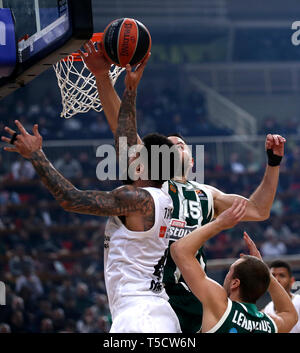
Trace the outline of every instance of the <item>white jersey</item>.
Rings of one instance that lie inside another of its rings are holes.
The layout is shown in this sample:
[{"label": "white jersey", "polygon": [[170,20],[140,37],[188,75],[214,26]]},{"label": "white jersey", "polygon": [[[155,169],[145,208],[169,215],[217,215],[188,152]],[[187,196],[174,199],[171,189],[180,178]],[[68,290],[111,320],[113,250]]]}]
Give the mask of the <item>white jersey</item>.
[{"label": "white jersey", "polygon": [[[298,294],[293,294],[292,301],[298,314],[298,321],[295,326],[294,326],[290,332],[291,333],[300,333],[300,295]],[[267,304],[263,311],[264,313],[274,315],[276,314],[274,307],[273,301],[271,301],[271,302]]]},{"label": "white jersey", "polygon": [[128,230],[118,217],[110,217],[107,223],[105,231],[104,258],[105,281],[110,308],[113,319],[117,313],[115,312],[120,305],[121,300],[125,297],[134,296],[156,296],[161,297],[168,301],[168,297],[162,283],[163,270],[167,254],[168,244],[168,239],[164,236],[169,225],[173,208],[171,197],[160,188],[146,187],[144,189],[148,191],[153,198],[155,206],[155,222],[153,226],[150,230],[143,232],[136,232]]}]

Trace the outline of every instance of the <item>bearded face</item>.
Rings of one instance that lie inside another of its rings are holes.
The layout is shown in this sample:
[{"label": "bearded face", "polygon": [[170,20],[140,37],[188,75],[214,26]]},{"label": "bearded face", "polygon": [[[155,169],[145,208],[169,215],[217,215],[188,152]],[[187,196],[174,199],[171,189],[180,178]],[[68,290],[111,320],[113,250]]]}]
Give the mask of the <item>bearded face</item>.
[{"label": "bearded face", "polygon": [[181,173],[180,177],[183,178],[184,176],[186,179],[190,171],[193,166],[193,160],[191,151],[187,144],[179,137],[175,136],[169,136],[168,138],[176,147],[177,145],[181,158]]}]

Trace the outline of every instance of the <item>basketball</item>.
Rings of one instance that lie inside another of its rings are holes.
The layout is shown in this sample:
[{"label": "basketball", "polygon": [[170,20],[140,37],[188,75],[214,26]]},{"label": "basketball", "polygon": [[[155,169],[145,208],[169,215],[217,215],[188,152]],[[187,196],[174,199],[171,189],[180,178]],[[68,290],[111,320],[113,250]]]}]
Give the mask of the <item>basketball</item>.
[{"label": "basketball", "polygon": [[150,51],[151,47],[151,37],[147,28],[140,22],[134,19],[128,18],[121,18],[113,21],[108,25],[104,31],[103,38],[103,50],[106,57],[111,63],[124,68],[127,64],[134,66],[140,63]]}]

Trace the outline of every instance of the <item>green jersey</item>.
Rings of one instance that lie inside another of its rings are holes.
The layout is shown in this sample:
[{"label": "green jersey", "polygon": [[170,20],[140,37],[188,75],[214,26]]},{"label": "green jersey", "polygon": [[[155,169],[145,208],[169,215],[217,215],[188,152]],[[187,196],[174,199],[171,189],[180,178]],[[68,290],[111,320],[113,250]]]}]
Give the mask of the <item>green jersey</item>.
[{"label": "green jersey", "polygon": [[[205,185],[192,181],[184,183],[173,181],[168,181],[163,185],[163,189],[168,192],[173,201],[173,210],[171,222],[166,235],[170,240],[169,247],[175,241],[185,236],[195,229],[213,220],[214,214],[213,199],[211,191]],[[164,276],[163,280],[166,291],[170,299],[169,301],[179,319],[183,333],[195,333],[201,328],[202,320],[202,305],[198,299],[194,296],[186,284],[179,270],[171,257],[169,251],[164,271]],[[206,269],[206,258],[202,247],[198,252],[196,257],[204,270]]]},{"label": "green jersey", "polygon": [[232,301],[228,297],[228,305],[226,310],[219,322],[211,329],[206,333],[278,333],[277,327],[274,321],[271,317],[264,313],[260,312],[257,308],[255,304],[243,303]]}]

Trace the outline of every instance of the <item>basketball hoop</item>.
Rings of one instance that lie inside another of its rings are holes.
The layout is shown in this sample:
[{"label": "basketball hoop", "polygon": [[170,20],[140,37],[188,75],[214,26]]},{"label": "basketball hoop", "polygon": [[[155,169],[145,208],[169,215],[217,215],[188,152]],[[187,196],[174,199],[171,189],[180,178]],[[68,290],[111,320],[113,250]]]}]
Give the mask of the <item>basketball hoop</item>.
[{"label": "basketball hoop", "polygon": [[[56,75],[61,93],[62,103],[63,110],[62,108],[61,116],[67,119],[79,113],[85,113],[92,109],[99,113],[103,109],[99,98],[96,84],[96,80],[93,74],[88,70],[79,53],[72,53],[55,64],[53,65]],[[110,76],[113,86],[120,74],[125,69],[111,64]],[[91,39],[95,43],[102,39],[102,33],[95,33]]]}]

